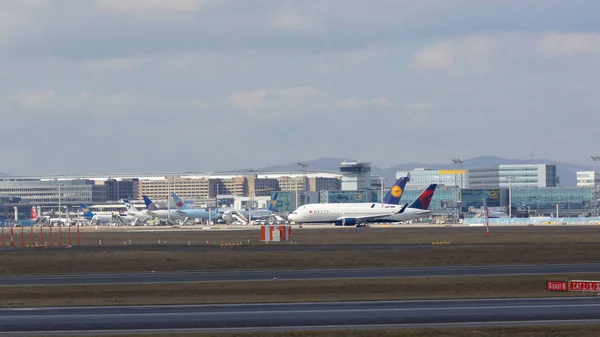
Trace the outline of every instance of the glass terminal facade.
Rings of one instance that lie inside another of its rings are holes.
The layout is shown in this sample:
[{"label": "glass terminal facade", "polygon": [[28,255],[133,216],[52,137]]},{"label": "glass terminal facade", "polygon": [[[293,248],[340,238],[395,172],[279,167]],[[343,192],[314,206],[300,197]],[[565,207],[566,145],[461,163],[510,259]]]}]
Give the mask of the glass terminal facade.
[{"label": "glass terminal facade", "polygon": [[522,211],[526,210],[533,216],[540,215],[548,216],[555,213],[558,204],[559,215],[564,216],[588,216],[590,212],[591,201],[593,200],[594,192],[593,187],[555,187],[551,188],[520,188],[512,189],[512,207]]},{"label": "glass terminal facade", "polygon": [[466,187],[468,181],[467,176],[467,171],[463,169],[449,170],[428,169],[425,168],[421,169],[416,169],[409,171],[396,171],[396,179],[403,177],[410,176],[410,181],[405,185],[409,188],[425,188],[430,184],[435,183],[439,185],[444,185],[449,187],[456,186]]}]

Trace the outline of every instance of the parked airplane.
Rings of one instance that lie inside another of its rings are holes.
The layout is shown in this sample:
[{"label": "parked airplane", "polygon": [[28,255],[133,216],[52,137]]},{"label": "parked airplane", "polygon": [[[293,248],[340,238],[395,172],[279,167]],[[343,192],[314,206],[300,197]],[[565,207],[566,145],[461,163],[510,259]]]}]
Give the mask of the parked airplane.
[{"label": "parked airplane", "polygon": [[143,198],[146,205],[147,210],[146,214],[151,216],[156,219],[163,220],[168,220],[169,218],[173,221],[178,220],[186,220],[190,218],[185,215],[180,213],[175,209],[159,209],[157,205],[147,196],[143,195]]},{"label": "parked airplane", "polygon": [[118,215],[114,214],[95,214],[88,208],[84,204],[80,204],[84,218],[88,220],[93,223],[101,224],[116,223],[135,225],[138,219],[136,217],[128,215],[121,211]]},{"label": "parked airplane", "polygon": [[[36,224],[37,224],[38,218],[38,217],[34,208],[33,206],[31,209],[31,214],[30,219],[22,219],[14,220],[11,222],[13,226],[21,226],[25,227],[32,226]],[[7,220],[3,225],[8,225],[9,223]],[[45,218],[44,221],[46,220]]]},{"label": "parked airplane", "polygon": [[31,209],[31,218],[34,222],[33,225],[54,225],[71,223],[75,223],[78,219],[75,217],[68,217],[68,212],[66,216],[61,216],[54,213],[54,211],[50,212],[50,214],[40,216],[39,217],[33,206]]},{"label": "parked airplane", "polygon": [[237,220],[241,220],[247,222],[249,218],[252,219],[262,219],[266,217],[272,217],[277,216],[277,201],[278,193],[275,193],[271,202],[266,209],[232,209],[224,210],[222,216],[223,220],[228,223]]},{"label": "parked airplane", "polygon": [[376,203],[362,203],[351,206],[347,204],[310,204],[302,206],[288,216],[289,220],[300,224],[305,223],[333,223],[337,225],[362,227],[368,222],[397,222],[411,220],[428,216],[430,212],[428,209],[437,184],[431,184],[410,204],[403,205],[405,206]]},{"label": "parked airplane", "polygon": [[138,210],[133,204],[130,200],[124,199],[123,201],[125,205],[126,209],[126,214],[132,216],[136,217],[141,222],[145,222],[145,221],[153,219],[153,216],[149,214],[147,210]]},{"label": "parked airplane", "polygon": [[212,220],[216,221],[222,215],[216,210],[210,210],[202,208],[189,208],[185,202],[176,194],[172,192],[172,196],[175,202],[177,208],[176,212],[185,216],[188,218],[198,219],[205,220]]}]

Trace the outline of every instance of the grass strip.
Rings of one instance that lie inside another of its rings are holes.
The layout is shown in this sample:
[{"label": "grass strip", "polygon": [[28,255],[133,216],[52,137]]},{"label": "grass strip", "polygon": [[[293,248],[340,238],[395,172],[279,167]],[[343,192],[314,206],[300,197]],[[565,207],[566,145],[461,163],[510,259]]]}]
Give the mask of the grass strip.
[{"label": "grass strip", "polygon": [[542,243],[538,244],[508,244],[497,246],[430,246],[406,250],[364,250],[350,246],[345,250],[330,251],[324,250],[287,251],[283,250],[255,251],[241,251],[235,247],[208,251],[192,251],[164,249],[150,250],[139,249],[82,251],[78,250],[26,250],[4,254],[0,266],[0,275],[19,275],[77,273],[105,273],[191,270],[222,270],[241,269],[245,270],[347,268],[426,266],[527,264],[550,263],[579,263],[600,261],[600,243]]},{"label": "grass strip", "polygon": [[[322,245],[341,244],[345,245],[362,244],[429,244],[433,241],[449,241],[456,243],[571,243],[598,242],[598,237],[600,233],[600,226],[570,227],[515,227],[491,228],[491,235],[487,238],[484,227],[460,227],[409,228],[405,227],[385,228],[363,228],[299,229],[294,225],[293,230],[293,242],[302,245]],[[97,246],[101,239],[104,246],[116,245],[123,246],[131,240],[133,245],[157,245],[159,239],[169,245],[187,245],[188,241],[193,245],[219,244],[230,242],[241,242],[245,244],[265,244],[260,242],[260,231],[256,230],[228,231],[210,230],[198,231],[190,231],[185,229],[170,231],[122,229],[97,231],[90,229],[80,233],[80,244],[88,246]],[[55,246],[59,240],[55,232],[53,238]],[[76,243],[76,238],[72,232],[72,243]],[[66,235],[63,235],[63,243],[67,242]],[[44,240],[49,240],[46,232]]]},{"label": "grass strip", "polygon": [[[547,297],[554,296],[588,296],[578,293],[549,292],[544,289],[546,279],[569,280],[569,275],[534,275],[505,277],[491,276],[469,277],[409,278],[338,280],[244,282],[157,284],[47,286],[0,287],[0,303],[4,307],[79,306],[112,305],[204,304],[290,302],[345,301],[384,300],[483,298]],[[587,279],[600,279],[600,274],[578,274],[576,278]]]}]

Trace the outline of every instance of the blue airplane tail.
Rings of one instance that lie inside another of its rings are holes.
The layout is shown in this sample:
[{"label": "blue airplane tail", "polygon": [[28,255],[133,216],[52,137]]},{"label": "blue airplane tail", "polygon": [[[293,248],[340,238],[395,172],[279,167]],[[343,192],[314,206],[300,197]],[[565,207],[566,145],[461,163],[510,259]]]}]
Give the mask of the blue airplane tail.
[{"label": "blue airplane tail", "polygon": [[145,195],[143,195],[143,199],[146,206],[147,210],[151,211],[158,210],[158,207],[152,202],[150,198]]},{"label": "blue airplane tail", "polygon": [[80,204],[81,210],[82,208],[83,216],[87,219],[91,219],[93,218],[95,214],[90,210],[89,209],[86,205],[82,204]]},{"label": "blue airplane tail", "polygon": [[407,183],[410,179],[410,177],[400,177],[388,192],[384,198],[384,204],[392,204],[394,205],[399,204],[406,185]]},{"label": "blue airplane tail", "polygon": [[430,184],[413,202],[413,203],[409,205],[410,208],[414,208],[424,210],[428,210],[437,185],[438,184]]},{"label": "blue airplane tail", "polygon": [[173,201],[174,199],[177,208],[180,209],[187,209],[188,207],[185,203],[183,199],[181,199],[177,194],[173,193],[172,193]]},{"label": "blue airplane tail", "polygon": [[275,193],[273,197],[272,201],[267,209],[268,210],[273,212],[277,212],[277,207],[276,209],[277,203],[277,201],[278,193]]}]

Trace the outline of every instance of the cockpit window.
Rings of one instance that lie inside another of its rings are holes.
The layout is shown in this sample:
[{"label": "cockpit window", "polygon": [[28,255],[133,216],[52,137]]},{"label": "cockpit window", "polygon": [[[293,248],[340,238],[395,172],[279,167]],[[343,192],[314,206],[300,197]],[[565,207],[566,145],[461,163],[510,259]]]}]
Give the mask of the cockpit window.
[{"label": "cockpit window", "polygon": [[294,211],[290,214],[298,214],[296,213],[298,212]]}]

